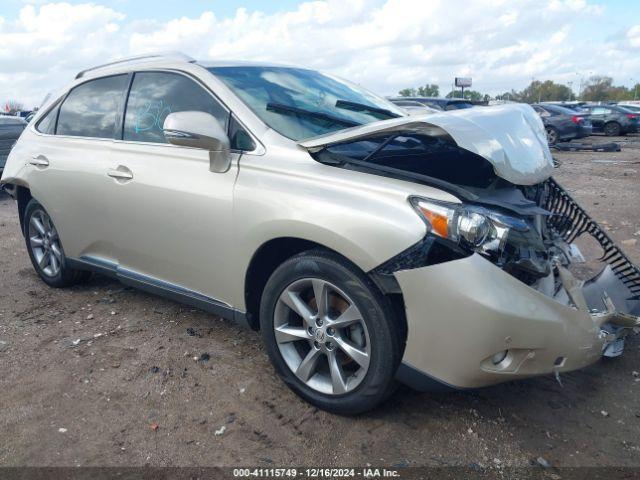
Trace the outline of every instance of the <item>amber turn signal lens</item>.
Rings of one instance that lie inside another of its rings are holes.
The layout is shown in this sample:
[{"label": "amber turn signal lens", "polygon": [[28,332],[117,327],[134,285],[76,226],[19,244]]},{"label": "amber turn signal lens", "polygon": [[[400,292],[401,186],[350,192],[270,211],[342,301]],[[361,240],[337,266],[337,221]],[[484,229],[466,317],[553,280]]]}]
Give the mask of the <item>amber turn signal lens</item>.
[{"label": "amber turn signal lens", "polygon": [[431,210],[429,210],[421,205],[419,205],[420,210],[431,225],[433,232],[438,235],[444,238],[448,238],[449,224],[449,217],[447,216]]}]

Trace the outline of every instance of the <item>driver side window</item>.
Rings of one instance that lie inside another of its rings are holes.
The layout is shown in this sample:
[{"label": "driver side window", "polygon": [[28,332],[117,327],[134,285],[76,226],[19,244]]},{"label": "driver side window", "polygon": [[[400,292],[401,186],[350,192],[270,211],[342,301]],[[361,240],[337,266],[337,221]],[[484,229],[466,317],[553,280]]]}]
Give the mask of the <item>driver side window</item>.
[{"label": "driver side window", "polygon": [[123,132],[123,139],[131,141],[162,143],[167,143],[163,133],[163,126],[165,118],[171,113],[185,111],[199,111],[208,113],[218,120],[223,130],[227,130],[230,116],[226,109],[207,91],[191,79],[177,73],[161,72],[140,72],[135,74],[127,102]]}]

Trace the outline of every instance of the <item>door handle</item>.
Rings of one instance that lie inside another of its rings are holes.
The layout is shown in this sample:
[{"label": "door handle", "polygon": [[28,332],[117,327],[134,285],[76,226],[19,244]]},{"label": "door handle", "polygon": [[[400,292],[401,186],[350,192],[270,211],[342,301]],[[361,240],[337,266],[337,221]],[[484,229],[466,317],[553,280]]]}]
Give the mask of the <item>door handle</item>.
[{"label": "door handle", "polygon": [[41,167],[45,167],[49,166],[49,160],[43,155],[34,155],[29,162],[32,165]]},{"label": "door handle", "polygon": [[119,166],[118,168],[114,169],[110,169],[107,171],[107,175],[113,178],[120,180],[129,180],[133,179],[133,174],[128,168],[123,166]]}]

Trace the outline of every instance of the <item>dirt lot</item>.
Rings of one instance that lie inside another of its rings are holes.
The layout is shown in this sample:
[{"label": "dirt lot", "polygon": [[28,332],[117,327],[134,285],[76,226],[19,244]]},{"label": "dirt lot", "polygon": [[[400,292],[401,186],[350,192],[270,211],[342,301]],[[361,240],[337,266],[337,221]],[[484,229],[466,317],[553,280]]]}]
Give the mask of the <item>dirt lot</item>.
[{"label": "dirt lot", "polygon": [[[231,323],[182,305],[128,289],[103,277],[94,277],[88,284],[68,290],[47,289],[32,270],[19,229],[14,201],[2,194],[0,206],[0,465],[97,466],[151,465],[155,466],[284,465],[344,466],[372,464],[394,466],[526,466],[540,457],[553,466],[617,465],[640,466],[640,377],[640,335],[631,339],[622,358],[603,361],[586,370],[562,375],[563,387],[551,376],[497,386],[470,393],[422,394],[403,388],[379,410],[358,418],[344,418],[321,412],[300,400],[276,378],[255,332],[241,330]],[[635,262],[640,263],[640,136],[625,139],[621,153],[565,153],[556,155],[562,162],[556,176],[595,218],[602,221]],[[208,361],[198,360],[203,353],[211,355]]]}]

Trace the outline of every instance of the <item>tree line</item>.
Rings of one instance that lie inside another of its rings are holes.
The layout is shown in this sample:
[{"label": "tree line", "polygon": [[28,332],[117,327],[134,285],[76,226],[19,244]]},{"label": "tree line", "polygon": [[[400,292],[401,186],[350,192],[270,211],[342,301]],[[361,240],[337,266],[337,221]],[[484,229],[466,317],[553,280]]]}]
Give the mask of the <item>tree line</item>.
[{"label": "tree line", "polygon": [[[629,88],[622,85],[613,85],[613,78],[606,76],[591,76],[583,86],[578,97],[569,86],[549,80],[544,81],[534,80],[525,88],[520,91],[512,90],[493,97],[475,90],[464,90],[464,98],[474,101],[505,100],[527,103],[534,103],[548,101],[571,101],[575,100],[588,101],[611,101],[640,100],[640,82]],[[421,87],[401,89],[398,94],[403,97],[438,97],[440,93],[438,85],[434,84],[427,84]],[[463,98],[460,90],[452,90],[444,96],[447,98]]]}]

